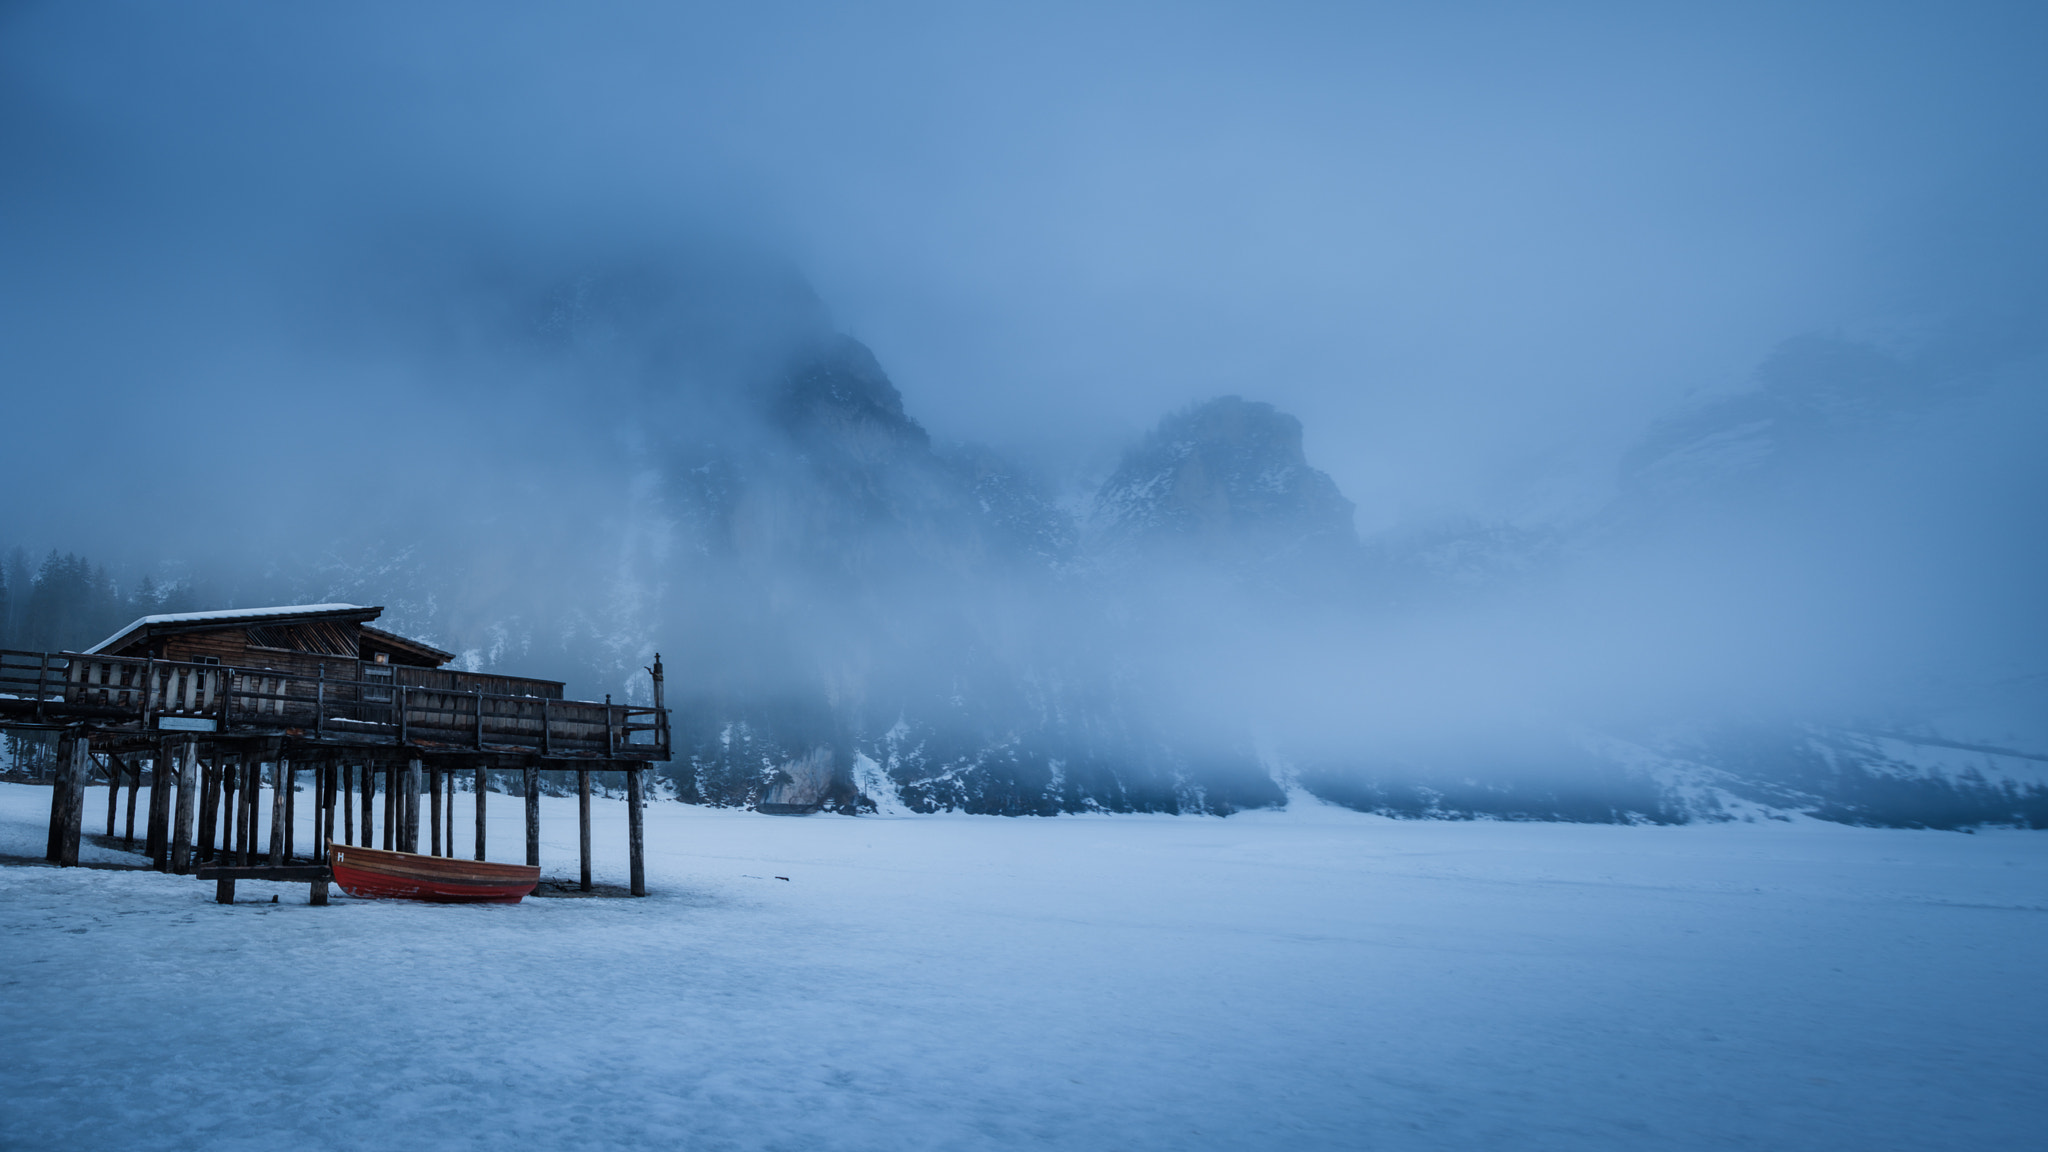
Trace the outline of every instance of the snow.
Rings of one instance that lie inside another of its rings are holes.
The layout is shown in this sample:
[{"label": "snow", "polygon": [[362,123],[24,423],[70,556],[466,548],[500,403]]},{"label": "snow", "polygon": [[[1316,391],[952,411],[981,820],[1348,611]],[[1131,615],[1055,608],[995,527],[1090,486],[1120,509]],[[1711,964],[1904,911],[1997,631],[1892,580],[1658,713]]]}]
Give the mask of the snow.
[{"label": "snow", "polygon": [[371,610],[361,606],[343,603],[267,607],[263,608],[214,610],[183,613],[147,615],[135,620],[104,640],[85,650],[85,654],[97,654],[138,629],[159,624],[199,622],[218,620],[306,615],[330,612]]},{"label": "snow", "polygon": [[[516,907],[443,907],[347,900],[312,909],[301,885],[244,884],[236,907],[212,905],[210,884],[144,872],[0,866],[0,1020],[9,1090],[0,1102],[0,1146],[29,1148],[1358,1149],[1934,1149],[2031,1146],[2048,1111],[2040,1074],[2048,1041],[2048,835],[1855,829],[1805,820],[1670,827],[1391,821],[1316,805],[1216,818],[774,817],[659,802],[648,810],[648,900],[530,900]],[[48,789],[0,784],[0,854],[40,856]],[[574,800],[544,798],[543,850],[550,874],[574,875]],[[599,880],[624,883],[624,805],[598,801]],[[522,842],[518,800],[490,796],[492,856],[512,860]],[[104,792],[87,796],[88,832],[104,820]],[[467,796],[458,810],[458,848],[469,845]]]}]

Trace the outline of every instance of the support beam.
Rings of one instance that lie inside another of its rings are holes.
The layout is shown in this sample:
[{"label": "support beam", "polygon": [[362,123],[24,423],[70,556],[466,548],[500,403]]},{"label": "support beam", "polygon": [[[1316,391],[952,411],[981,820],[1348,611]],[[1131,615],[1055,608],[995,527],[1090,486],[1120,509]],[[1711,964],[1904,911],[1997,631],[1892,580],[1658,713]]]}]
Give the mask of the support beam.
[{"label": "support beam", "polygon": [[626,768],[629,823],[629,871],[631,896],[647,896],[644,865],[644,819],[643,768],[634,763]]},{"label": "support beam", "polygon": [[446,821],[445,834],[446,856],[451,859],[455,857],[454,837],[455,833],[455,771],[451,768],[442,773],[445,781],[446,802],[445,817]]},{"label": "support beam", "polygon": [[474,860],[483,861],[486,857],[486,801],[488,793],[487,780],[488,771],[486,765],[480,764],[475,768],[474,793],[475,819],[474,840]]},{"label": "support beam", "polygon": [[170,866],[169,844],[172,796],[175,785],[175,771],[164,747],[160,745],[151,759],[151,787],[148,832],[148,849],[153,869],[168,873]]},{"label": "support beam", "polygon": [[177,776],[176,812],[171,843],[170,871],[183,876],[191,872],[195,810],[200,784],[196,741],[188,739],[178,745],[172,758]]},{"label": "support beam", "polygon": [[317,857],[322,863],[327,861],[334,836],[340,765],[330,759],[324,763],[324,792],[322,831]]},{"label": "support beam", "polygon": [[106,812],[106,838],[111,839],[114,835],[116,826],[121,766],[120,758],[110,754],[106,761],[106,769],[108,792]]},{"label": "support beam", "polygon": [[443,801],[441,783],[442,772],[436,767],[428,772],[427,783],[431,801],[429,813],[430,837],[430,855],[437,857],[443,856]]},{"label": "support beam", "polygon": [[578,779],[579,819],[580,891],[592,891],[591,776],[589,768],[578,768],[577,773]]},{"label": "support beam", "polygon": [[539,773],[536,767],[530,764],[524,770],[526,841],[526,865],[537,867],[540,863],[539,828]]},{"label": "support beam", "polygon": [[340,795],[343,819],[343,843],[355,844],[355,795],[354,770],[352,765],[345,764],[341,766],[341,784]]},{"label": "support beam", "polygon": [[56,779],[52,788],[51,818],[46,858],[64,867],[76,866],[78,862],[84,811],[85,783],[90,764],[90,746],[87,738],[66,732],[59,735]]},{"label": "support beam", "polygon": [[416,757],[408,760],[403,774],[404,790],[403,799],[404,813],[401,851],[418,854],[420,841],[421,806],[420,802],[423,785],[423,763]]},{"label": "support beam", "polygon": [[261,761],[253,759],[245,759],[241,767],[242,786],[241,811],[242,826],[238,838],[237,865],[249,866],[257,849],[258,817],[261,792]]},{"label": "support beam", "polygon": [[290,761],[279,761],[285,797],[283,828],[283,854],[286,861],[296,856],[296,816],[297,770]]},{"label": "support beam", "polygon": [[124,768],[129,780],[125,811],[124,847],[134,848],[137,804],[141,781],[140,758],[130,756],[125,759]]},{"label": "support beam", "polygon": [[383,766],[384,805],[382,816],[384,826],[383,845],[384,850],[399,850],[398,827],[401,810],[398,803],[398,791],[400,786],[396,766],[387,761]]},{"label": "support beam", "polygon": [[366,847],[375,846],[373,817],[376,775],[372,764],[365,763],[358,766],[358,773],[361,778],[361,806],[362,824],[360,844]]},{"label": "support beam", "polygon": [[150,757],[149,796],[146,818],[145,851],[152,861],[152,866],[161,872],[168,867],[167,840],[171,776],[160,745],[155,754]]},{"label": "support beam", "polygon": [[210,862],[214,855],[215,834],[219,808],[219,774],[220,764],[217,755],[202,763],[200,789],[200,805],[197,841],[195,847],[197,860]]},{"label": "support beam", "polygon": [[269,865],[276,866],[283,864],[286,851],[286,830],[288,825],[289,761],[278,760],[272,764],[272,787],[271,822],[268,853]]},{"label": "support beam", "polygon": [[235,853],[239,826],[238,812],[240,807],[239,774],[239,765],[223,758],[218,770],[222,795],[220,803],[222,825],[220,847],[218,857],[224,860],[232,859]]}]

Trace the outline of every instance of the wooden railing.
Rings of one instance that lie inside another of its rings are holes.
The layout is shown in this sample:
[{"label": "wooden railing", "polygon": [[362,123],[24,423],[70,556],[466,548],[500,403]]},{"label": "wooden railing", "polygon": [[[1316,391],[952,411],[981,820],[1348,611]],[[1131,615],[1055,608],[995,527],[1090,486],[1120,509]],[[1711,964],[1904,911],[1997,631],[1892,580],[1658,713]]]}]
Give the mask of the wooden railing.
[{"label": "wooden railing", "polygon": [[[33,723],[79,721],[144,730],[219,732],[290,729],[301,735],[338,742],[393,743],[497,751],[521,751],[565,758],[667,759],[669,739],[666,709],[559,699],[555,683],[443,670],[404,669],[409,673],[431,672],[430,679],[366,661],[323,660],[316,674],[96,655],[0,651],[0,712]],[[531,693],[487,690],[525,684],[535,686]]]}]

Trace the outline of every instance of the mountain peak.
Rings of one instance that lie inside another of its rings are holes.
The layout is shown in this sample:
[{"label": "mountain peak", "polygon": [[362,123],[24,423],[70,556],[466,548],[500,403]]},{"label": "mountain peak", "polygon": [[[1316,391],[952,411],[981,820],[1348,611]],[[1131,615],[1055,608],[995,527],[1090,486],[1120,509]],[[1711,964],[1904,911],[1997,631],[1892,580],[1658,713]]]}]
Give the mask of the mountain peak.
[{"label": "mountain peak", "polygon": [[1170,415],[1129,452],[1094,497],[1095,525],[1112,543],[1170,547],[1216,558],[1259,559],[1311,539],[1351,539],[1353,506],[1328,475],[1310,466],[1304,457],[1301,421],[1265,403],[1228,395]]}]

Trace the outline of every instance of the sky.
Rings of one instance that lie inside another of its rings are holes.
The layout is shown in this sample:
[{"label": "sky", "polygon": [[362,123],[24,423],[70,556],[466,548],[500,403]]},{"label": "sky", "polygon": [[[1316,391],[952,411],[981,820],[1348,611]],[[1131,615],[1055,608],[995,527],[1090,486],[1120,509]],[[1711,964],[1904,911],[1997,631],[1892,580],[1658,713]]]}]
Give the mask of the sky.
[{"label": "sky", "polygon": [[303,313],[358,305],[352,259],[470,228],[545,246],[626,249],[705,235],[774,255],[812,285],[836,324],[871,345],[916,415],[941,439],[981,441],[1091,467],[1173,408],[1227,392],[1270,401],[1304,420],[1309,454],[1358,505],[1361,530],[1445,514],[1537,520],[1580,512],[1604,496],[1620,454],[1653,422],[1692,401],[1752,386],[1751,371],[1784,339],[1819,331],[1897,340],[1962,314],[2028,307],[2040,297],[2044,15],[2022,4],[1571,5],[776,5],[708,6],[371,5],[324,11],[243,5],[9,6],[0,11],[1,364],[11,405],[70,437],[147,439],[184,404],[223,409],[384,394],[324,377]]}]

